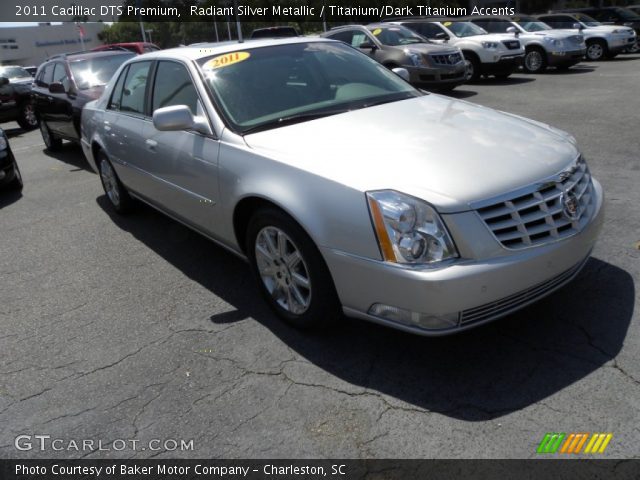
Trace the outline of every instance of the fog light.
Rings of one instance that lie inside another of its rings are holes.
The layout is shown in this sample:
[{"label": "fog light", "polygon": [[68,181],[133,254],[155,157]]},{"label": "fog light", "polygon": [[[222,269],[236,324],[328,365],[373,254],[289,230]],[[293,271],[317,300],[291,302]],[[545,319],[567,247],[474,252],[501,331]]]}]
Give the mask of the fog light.
[{"label": "fog light", "polygon": [[368,314],[394,322],[426,329],[435,330],[456,327],[460,318],[458,313],[449,314],[438,316],[431,315],[382,304],[375,304],[370,307]]}]

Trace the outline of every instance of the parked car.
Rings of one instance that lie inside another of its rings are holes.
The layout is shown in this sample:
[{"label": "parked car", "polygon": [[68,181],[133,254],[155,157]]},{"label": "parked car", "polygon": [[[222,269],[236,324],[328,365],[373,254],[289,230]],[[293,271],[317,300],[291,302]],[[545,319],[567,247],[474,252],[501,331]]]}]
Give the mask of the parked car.
[{"label": "parked car", "polygon": [[433,41],[459,48],[464,56],[467,64],[467,74],[469,79],[475,81],[482,76],[494,76],[501,79],[506,79],[521,66],[524,58],[524,49],[519,40],[514,38],[512,34],[507,35],[499,34],[490,35],[485,30],[470,22],[461,22],[454,19],[440,19],[434,20],[412,19],[395,20],[391,23],[402,25]]},{"label": "parked car", "polygon": [[23,189],[23,180],[17,163],[9,145],[9,141],[4,131],[0,127],[0,188],[6,189],[19,190]]},{"label": "parked car", "polygon": [[[637,38],[640,33],[640,12],[632,10],[631,8],[615,7],[594,7],[590,8],[580,8],[554,11],[553,13],[578,13],[585,14],[597,20],[605,25],[618,25],[630,27],[634,29],[636,33]],[[630,53],[636,53],[639,51],[638,42],[625,50]]]},{"label": "parked car", "polygon": [[587,48],[585,56],[589,60],[594,61],[613,58],[626,49],[636,43],[636,36],[635,32],[632,28],[604,25],[592,18],[584,14],[578,13],[563,13],[561,14],[549,14],[535,15],[534,17],[542,21],[550,26],[554,29],[560,29],[564,30],[571,29],[584,35]]},{"label": "parked car", "polygon": [[353,25],[338,27],[322,34],[323,37],[341,41],[365,53],[390,69],[401,67],[407,70],[409,74],[407,80],[414,85],[428,89],[441,90],[451,90],[466,81],[466,66],[461,52],[457,47],[434,44],[425,38],[402,26],[390,24],[372,24],[367,26]]},{"label": "parked car", "polygon": [[250,39],[277,38],[284,38],[300,36],[294,27],[288,26],[273,26],[275,27],[270,27],[254,29],[250,35]]},{"label": "parked car", "polygon": [[86,103],[99,97],[108,81],[121,64],[136,55],[127,51],[105,51],[103,52],[82,52],[51,57],[39,67],[33,88],[33,99],[36,115],[40,122],[40,128],[45,145],[51,151],[59,149],[63,139],[79,143],[81,110]]},{"label": "parked car", "polygon": [[25,70],[34,78],[37,71],[37,66],[25,66],[24,69]]},{"label": "parked car", "polygon": [[31,94],[33,78],[24,68],[17,66],[0,66],[0,122],[4,122],[17,121],[20,127],[26,130],[36,129],[38,125],[38,121],[34,111],[33,103],[31,98]]},{"label": "parked car", "polygon": [[126,50],[138,54],[142,54],[146,53],[161,50],[158,46],[152,43],[146,42],[127,42],[121,43],[107,44],[96,47],[90,51],[121,51]]},{"label": "parked car", "polygon": [[462,18],[481,27],[489,33],[507,33],[510,28],[516,28],[515,35],[525,48],[525,55],[523,63],[524,70],[529,73],[539,73],[544,71],[548,66],[566,69],[578,63],[583,59],[586,52],[586,46],[583,34],[568,31],[554,30],[544,23],[531,17],[519,16],[511,17],[489,16],[474,16]]},{"label": "parked car", "polygon": [[82,147],[91,166],[99,173],[109,204],[117,212],[126,213],[135,198],[149,204],[248,260],[264,298],[280,317],[298,327],[321,327],[345,314],[425,335],[452,333],[504,316],[541,298],[573,279],[587,260],[602,224],[603,189],[592,177],[573,136],[542,123],[416,89],[370,57],[345,44],[321,38],[298,38],[177,48],[131,59],[119,70],[99,99],[86,105],[82,115]]}]

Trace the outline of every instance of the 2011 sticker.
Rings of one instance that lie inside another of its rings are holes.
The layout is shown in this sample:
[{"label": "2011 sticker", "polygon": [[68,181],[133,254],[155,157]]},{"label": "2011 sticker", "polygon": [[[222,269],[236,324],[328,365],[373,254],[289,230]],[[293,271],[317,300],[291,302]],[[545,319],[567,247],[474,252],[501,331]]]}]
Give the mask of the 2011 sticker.
[{"label": "2011 sticker", "polygon": [[449,21],[445,22],[442,24],[447,27],[451,26],[453,22]]},{"label": "2011 sticker", "polygon": [[375,36],[379,35],[382,31],[382,29],[378,28],[376,29],[372,31],[374,32],[372,32],[374,36]]},{"label": "2011 sticker", "polygon": [[213,58],[204,64],[203,69],[215,69],[224,67],[247,60],[250,56],[250,53],[245,51],[241,51],[239,52],[234,52],[221,55]]}]

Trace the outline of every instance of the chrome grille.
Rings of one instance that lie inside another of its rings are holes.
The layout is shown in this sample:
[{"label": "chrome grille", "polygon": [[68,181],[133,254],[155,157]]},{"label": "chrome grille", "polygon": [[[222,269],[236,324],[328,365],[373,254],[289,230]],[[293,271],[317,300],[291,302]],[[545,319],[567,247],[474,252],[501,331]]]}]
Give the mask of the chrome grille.
[{"label": "chrome grille", "polygon": [[520,42],[517,40],[511,40],[507,41],[502,41],[503,44],[510,50],[519,49],[520,47]]},{"label": "chrome grille", "polygon": [[580,35],[574,35],[569,37],[568,36],[568,41],[573,44],[576,45],[582,45],[584,42],[584,37]]},{"label": "chrome grille", "polygon": [[435,64],[442,65],[455,65],[462,62],[462,55],[459,53],[453,53],[449,54],[433,54],[429,56]]},{"label": "chrome grille", "polygon": [[585,264],[589,257],[587,257],[577,265],[566,271],[542,283],[497,301],[493,302],[477,307],[465,310],[460,313],[460,326],[495,318],[505,315],[539,299],[559,288],[574,278],[579,272]]},{"label": "chrome grille", "polygon": [[475,205],[477,212],[496,238],[505,248],[520,249],[543,244],[571,236],[582,230],[592,216],[594,207],[593,184],[584,158],[580,157],[573,166],[552,179],[532,187],[504,197],[499,201],[483,202],[483,205]]}]

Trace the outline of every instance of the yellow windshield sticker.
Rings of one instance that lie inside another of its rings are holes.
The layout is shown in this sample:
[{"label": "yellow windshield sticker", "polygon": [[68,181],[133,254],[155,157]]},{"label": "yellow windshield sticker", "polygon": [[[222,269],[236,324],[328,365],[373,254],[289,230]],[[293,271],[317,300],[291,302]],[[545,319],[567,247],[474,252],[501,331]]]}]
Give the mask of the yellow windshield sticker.
[{"label": "yellow windshield sticker", "polygon": [[449,21],[445,22],[442,24],[447,27],[452,25],[453,22]]},{"label": "yellow windshield sticker", "polygon": [[250,52],[241,51],[239,52],[235,52],[229,53],[215,57],[204,64],[203,69],[215,69],[225,67],[237,63],[244,61],[250,57]]},{"label": "yellow windshield sticker", "polygon": [[382,29],[378,28],[376,29],[372,32],[375,36],[379,35],[382,31]]}]

